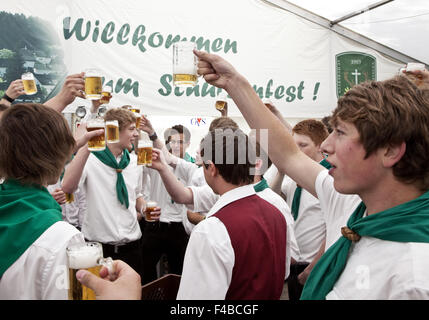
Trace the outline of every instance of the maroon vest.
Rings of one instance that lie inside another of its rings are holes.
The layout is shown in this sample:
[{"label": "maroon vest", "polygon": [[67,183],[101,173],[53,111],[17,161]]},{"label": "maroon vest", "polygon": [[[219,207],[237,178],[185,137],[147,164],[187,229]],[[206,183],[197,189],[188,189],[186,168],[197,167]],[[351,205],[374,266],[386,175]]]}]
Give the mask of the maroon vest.
[{"label": "maroon vest", "polygon": [[229,204],[214,214],[225,226],[229,235],[235,255],[235,259],[230,286],[226,295],[226,300],[249,300],[280,299],[285,279],[286,243],[286,222],[282,213],[274,206],[256,195],[252,195],[238,200]]}]

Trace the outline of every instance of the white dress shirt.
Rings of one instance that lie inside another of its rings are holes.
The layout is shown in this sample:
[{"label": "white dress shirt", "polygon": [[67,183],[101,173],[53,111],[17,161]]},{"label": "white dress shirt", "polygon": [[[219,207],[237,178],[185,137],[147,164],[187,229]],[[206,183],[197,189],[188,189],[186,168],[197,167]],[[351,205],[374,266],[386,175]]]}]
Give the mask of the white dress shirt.
[{"label": "white dress shirt", "polygon": [[64,300],[68,299],[68,293],[69,279],[66,249],[69,245],[85,242],[83,236],[75,227],[65,222],[61,221],[52,225],[6,270],[0,280],[0,300],[14,300],[18,299],[23,300],[44,300],[59,299]]},{"label": "white dress shirt", "polygon": [[[142,192],[142,170],[141,166],[137,166],[137,158],[135,154],[130,154],[130,163],[122,172],[128,193],[129,203],[129,208],[119,202],[116,189],[117,174],[116,170],[104,164],[94,155],[90,154],[82,174],[79,186],[86,195],[87,207],[87,211],[83,219],[82,232],[88,240],[115,245],[122,245],[140,239],[141,235],[140,227],[137,220],[136,203],[136,199]],[[122,157],[118,157],[117,159],[118,163]]]},{"label": "white dress shirt", "polygon": [[[409,242],[405,243],[382,240],[372,237],[362,236],[359,241],[351,245],[346,265],[343,271],[334,286],[332,291],[327,295],[326,299],[355,299],[360,300],[369,299],[373,300],[410,299],[416,299],[429,300],[429,243],[421,243]],[[342,195],[335,191],[333,184],[333,178],[323,171],[318,176],[316,182],[316,190],[326,217],[329,222],[327,231],[331,234],[329,244],[340,237],[340,228],[346,225],[348,219],[361,200],[357,195]]]}]

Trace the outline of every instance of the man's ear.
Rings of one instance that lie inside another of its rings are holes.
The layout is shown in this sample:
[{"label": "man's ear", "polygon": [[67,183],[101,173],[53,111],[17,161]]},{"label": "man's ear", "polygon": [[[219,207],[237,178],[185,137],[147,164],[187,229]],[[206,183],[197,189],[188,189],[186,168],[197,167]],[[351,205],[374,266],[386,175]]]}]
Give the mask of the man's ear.
[{"label": "man's ear", "polygon": [[407,143],[403,142],[402,143],[386,147],[383,154],[383,165],[386,167],[392,167],[397,163],[398,163],[405,153],[406,149],[406,144]]},{"label": "man's ear", "polygon": [[218,170],[212,161],[209,161],[208,163],[208,167],[207,169],[210,176],[215,177],[218,175]]}]

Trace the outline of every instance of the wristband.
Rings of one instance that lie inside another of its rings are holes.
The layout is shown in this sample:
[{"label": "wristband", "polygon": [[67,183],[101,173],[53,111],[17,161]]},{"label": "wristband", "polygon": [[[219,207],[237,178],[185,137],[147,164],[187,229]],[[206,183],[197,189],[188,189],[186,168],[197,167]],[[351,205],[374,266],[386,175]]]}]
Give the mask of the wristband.
[{"label": "wristband", "polygon": [[151,135],[149,135],[149,139],[152,141],[154,141],[158,138],[156,132],[154,131],[155,132]]},{"label": "wristband", "polygon": [[5,93],[4,94],[2,98],[3,99],[4,99],[10,102],[11,103],[13,103],[15,99],[13,99],[10,97]]}]

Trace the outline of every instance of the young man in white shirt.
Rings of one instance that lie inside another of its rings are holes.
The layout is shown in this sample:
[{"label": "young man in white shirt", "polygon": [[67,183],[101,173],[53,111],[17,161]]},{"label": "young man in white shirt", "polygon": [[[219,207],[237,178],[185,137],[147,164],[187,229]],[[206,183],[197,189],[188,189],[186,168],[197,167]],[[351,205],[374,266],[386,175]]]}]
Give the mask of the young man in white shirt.
[{"label": "young man in white shirt", "polygon": [[[290,134],[282,127],[277,119],[267,111],[247,80],[242,76],[227,62],[218,56],[195,51],[200,61],[198,72],[211,84],[225,89],[234,100],[251,128],[269,128],[269,155],[280,171],[288,175],[301,186],[319,199],[323,209],[332,217],[337,217],[342,221],[348,218],[346,227],[341,230],[342,236],[322,257],[311,273],[304,288],[302,299],[429,299],[429,277],[426,271],[429,267],[429,229],[428,225],[429,211],[428,188],[429,172],[427,151],[429,147],[429,105],[422,91],[403,76],[379,82],[369,82],[355,86],[340,98],[332,118],[334,130],[322,145],[323,152],[328,154],[328,160],[332,167],[329,172],[299,150]],[[356,194],[363,200],[353,213],[343,211],[341,199],[345,199],[339,192],[351,195]]]},{"label": "young man in white shirt", "polygon": [[141,275],[142,252],[139,240],[142,234],[138,222],[142,217],[142,213],[145,203],[142,196],[142,168],[137,165],[136,155],[128,153],[128,149],[138,137],[134,113],[121,108],[115,108],[109,110],[104,117],[106,121],[117,120],[119,124],[119,143],[107,143],[106,150],[92,153],[85,147],[81,148],[66,169],[62,183],[62,190],[67,193],[73,193],[78,187],[85,193],[87,202],[87,212],[84,217],[82,227],[82,232],[87,240],[100,242],[103,246],[104,255],[123,260],[130,265]]},{"label": "young man in white shirt", "polygon": [[[213,190],[221,196],[204,220],[197,225],[191,235],[185,257],[184,268],[177,298],[182,299],[279,299],[282,291],[286,270],[286,221],[283,215],[276,207],[257,196],[252,183],[254,179],[252,169],[256,160],[248,150],[249,145],[247,136],[239,130],[225,129],[217,129],[207,134],[202,143],[201,154],[204,161],[204,173],[206,181]],[[244,157],[245,163],[238,161]],[[260,260],[262,254],[264,259]]]}]

